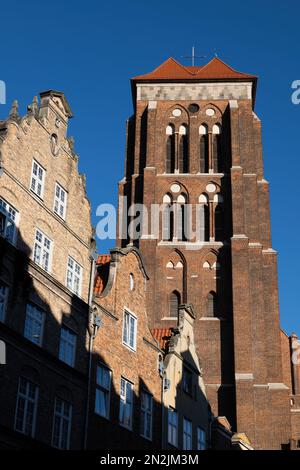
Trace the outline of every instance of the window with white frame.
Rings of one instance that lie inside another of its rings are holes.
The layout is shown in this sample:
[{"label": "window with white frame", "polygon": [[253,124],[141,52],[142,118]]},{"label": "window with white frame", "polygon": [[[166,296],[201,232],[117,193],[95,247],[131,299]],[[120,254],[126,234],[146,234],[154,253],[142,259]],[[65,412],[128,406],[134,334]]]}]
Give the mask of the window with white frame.
[{"label": "window with white frame", "polygon": [[34,244],[33,258],[34,262],[41,266],[44,270],[49,272],[51,269],[52,244],[52,242],[40,229],[36,229],[35,239]]},{"label": "window with white frame", "polygon": [[62,186],[57,183],[56,184],[55,188],[54,205],[54,212],[58,215],[63,219],[65,219],[66,215],[67,199],[67,193],[62,187]]},{"label": "window with white frame", "polygon": [[0,322],[4,322],[5,320],[6,315],[6,311],[8,295],[9,290],[7,285],[2,281],[0,279]]},{"label": "window with white frame", "polygon": [[26,309],[26,314],[24,330],[24,336],[32,342],[40,346],[42,345],[43,334],[44,322],[44,312],[42,309],[31,303],[28,303]]},{"label": "window with white frame", "polygon": [[141,412],[140,431],[141,435],[146,438],[150,440],[152,439],[152,410],[153,402],[152,395],[145,391],[141,391]]},{"label": "window with white frame", "polygon": [[123,324],[123,344],[124,344],[130,347],[131,349],[136,350],[136,345],[137,323],[137,318],[132,314],[126,310],[124,311]]},{"label": "window with white frame", "polygon": [[59,355],[59,359],[71,366],[74,367],[75,362],[76,350],[77,335],[72,331],[68,328],[62,325],[61,329],[60,344]]},{"label": "window with white frame", "polygon": [[82,276],[82,268],[79,263],[76,262],[73,258],[69,256],[68,258],[67,271],[67,287],[74,293],[79,296],[80,296],[81,292]]},{"label": "window with white frame", "polygon": [[70,445],[71,424],[72,414],[72,405],[64,400],[56,397],[55,401],[54,416],[53,421],[52,444],[53,447],[64,450],[68,450]]},{"label": "window with white frame", "polygon": [[183,450],[192,450],[192,422],[189,420],[185,418],[184,417],[183,424]]},{"label": "window with white frame", "polygon": [[32,192],[33,192],[41,198],[43,198],[44,188],[45,175],[45,171],[43,167],[39,165],[38,161],[33,160],[32,169],[30,188]]},{"label": "window with white frame", "polygon": [[111,382],[111,371],[106,367],[102,365],[97,365],[96,387],[95,408],[95,412],[101,416],[109,419],[110,396]]},{"label": "window with white frame", "polygon": [[124,378],[122,376],[121,380],[120,401],[120,408],[119,423],[123,426],[129,429],[132,429],[132,422],[133,400],[133,384]]},{"label": "window with white frame", "polygon": [[0,234],[3,238],[7,239],[10,243],[15,244],[17,232],[16,228],[18,223],[19,214],[17,210],[3,199],[0,197]]},{"label": "window with white frame", "polygon": [[170,407],[168,410],[168,443],[176,447],[177,447],[178,443],[178,415],[176,410]]},{"label": "window with white frame", "polygon": [[34,438],[38,396],[38,386],[26,379],[20,376],[18,391],[16,407],[15,422],[15,430]]},{"label": "window with white frame", "polygon": [[205,450],[206,448],[206,434],[204,430],[200,427],[198,427],[197,430],[197,450]]}]

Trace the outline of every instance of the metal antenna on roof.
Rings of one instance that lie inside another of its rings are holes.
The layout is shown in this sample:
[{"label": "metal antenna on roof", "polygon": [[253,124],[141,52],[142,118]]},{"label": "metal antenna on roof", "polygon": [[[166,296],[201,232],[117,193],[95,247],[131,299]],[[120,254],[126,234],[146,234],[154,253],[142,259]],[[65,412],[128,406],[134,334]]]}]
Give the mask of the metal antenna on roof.
[{"label": "metal antenna on roof", "polygon": [[193,44],[192,49],[192,55],[190,56],[180,56],[183,58],[188,59],[192,59],[192,66],[195,66],[195,59],[206,58],[206,56],[196,56],[195,53],[195,47]]},{"label": "metal antenna on roof", "polygon": [[218,55],[216,51],[216,48],[214,48],[214,53],[215,57],[218,57]]}]

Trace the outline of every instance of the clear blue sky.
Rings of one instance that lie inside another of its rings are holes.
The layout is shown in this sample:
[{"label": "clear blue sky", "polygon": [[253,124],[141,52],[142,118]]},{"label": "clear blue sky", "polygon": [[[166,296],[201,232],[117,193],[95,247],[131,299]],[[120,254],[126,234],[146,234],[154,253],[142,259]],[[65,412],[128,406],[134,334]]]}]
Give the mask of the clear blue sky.
[{"label": "clear blue sky", "polygon": [[[256,111],[263,123],[263,133],[265,176],[270,183],[271,193],[271,214],[273,245],[279,252],[279,283],[282,326],[289,332],[296,330],[300,335],[300,314],[298,294],[300,256],[298,246],[300,239],[299,204],[300,146],[300,105],[296,106],[291,103],[291,82],[300,78],[299,56],[300,32],[300,4],[298,0],[279,1],[253,0],[249,2],[216,0],[212,2],[197,0],[121,0],[107,2],[92,0],[80,1],[12,1],[1,4],[1,56],[0,79],[6,81],[8,104],[17,97],[22,113],[37,92],[52,88],[65,92],[75,116],[70,125],[69,135],[74,135],[76,150],[80,157],[80,171],[87,174],[88,194],[93,206],[93,222],[96,223],[95,211],[98,204],[105,202],[117,203],[117,182],[124,174],[125,121],[132,112],[129,78],[151,70],[171,55],[181,62],[181,56],[189,54],[192,44],[196,45],[198,55],[206,55],[208,61],[216,50],[220,58],[240,71],[257,74],[259,78]],[[100,251],[105,252],[112,244],[107,242],[99,244]],[[0,118],[6,117],[9,107],[1,105]]]}]

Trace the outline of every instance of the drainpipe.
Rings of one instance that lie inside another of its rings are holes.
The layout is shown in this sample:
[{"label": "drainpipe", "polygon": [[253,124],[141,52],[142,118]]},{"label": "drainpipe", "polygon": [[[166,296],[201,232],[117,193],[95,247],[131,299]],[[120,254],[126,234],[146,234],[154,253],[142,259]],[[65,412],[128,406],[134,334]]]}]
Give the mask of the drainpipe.
[{"label": "drainpipe", "polygon": [[89,335],[88,364],[88,379],[87,394],[86,407],[85,418],[84,441],[84,445],[83,447],[85,451],[87,447],[88,432],[89,420],[90,396],[91,390],[91,376],[92,364],[93,348],[94,340],[96,336],[98,328],[94,320],[94,313],[92,309],[93,294],[94,286],[94,281],[97,256],[95,252],[91,257],[91,265],[89,287],[89,295],[88,300],[89,314],[88,319],[87,330]]},{"label": "drainpipe", "polygon": [[163,356],[160,361],[159,370],[159,374],[161,378],[161,421],[161,447],[163,451],[165,449],[164,432],[164,421],[165,417],[164,406],[164,381],[166,373],[163,361]]}]

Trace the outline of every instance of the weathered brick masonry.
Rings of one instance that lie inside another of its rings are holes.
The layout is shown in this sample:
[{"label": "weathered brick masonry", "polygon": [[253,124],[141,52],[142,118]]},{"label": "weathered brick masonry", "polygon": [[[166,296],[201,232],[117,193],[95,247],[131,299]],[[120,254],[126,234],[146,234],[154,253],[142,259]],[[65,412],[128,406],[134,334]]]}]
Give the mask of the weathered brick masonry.
[{"label": "weathered brick masonry", "polygon": [[[287,370],[283,370],[279,318],[277,280],[277,253],[272,247],[270,231],[269,186],[264,177],[261,138],[261,122],[253,110],[257,80],[255,76],[238,72],[216,58],[203,67],[185,67],[171,58],[152,72],[132,79],[134,115],[128,120],[125,177],[119,184],[119,196],[128,196],[127,204],[142,203],[150,210],[152,204],[179,205],[187,202],[194,206],[200,202],[206,206],[207,217],[202,219],[202,233],[209,233],[199,241],[178,238],[175,233],[165,238],[162,219],[157,240],[149,231],[136,240],[131,240],[142,252],[149,275],[148,313],[151,324],[166,327],[176,324],[177,320],[172,313],[175,299],[192,304],[196,315],[195,332],[197,350],[203,366],[207,395],[216,416],[225,415],[234,429],[247,434],[256,449],[280,449],[290,445],[291,432],[290,401],[291,389],[286,377],[291,373],[290,355],[287,360]],[[178,226],[180,218],[168,219],[166,224]],[[118,242],[121,247],[128,243],[129,238]],[[119,228],[125,228],[121,220]]]}]

